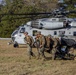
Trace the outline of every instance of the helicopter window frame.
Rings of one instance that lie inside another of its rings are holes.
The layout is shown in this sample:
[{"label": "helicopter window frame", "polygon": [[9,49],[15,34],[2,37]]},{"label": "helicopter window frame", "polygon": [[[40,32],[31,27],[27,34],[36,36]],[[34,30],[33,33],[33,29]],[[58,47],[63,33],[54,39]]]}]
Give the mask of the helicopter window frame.
[{"label": "helicopter window frame", "polygon": [[24,33],[25,32],[25,28],[24,27],[20,29],[20,33]]},{"label": "helicopter window frame", "polygon": [[76,31],[74,31],[73,34],[73,36],[76,36]]},{"label": "helicopter window frame", "polygon": [[57,35],[57,31],[54,31],[54,35]]}]

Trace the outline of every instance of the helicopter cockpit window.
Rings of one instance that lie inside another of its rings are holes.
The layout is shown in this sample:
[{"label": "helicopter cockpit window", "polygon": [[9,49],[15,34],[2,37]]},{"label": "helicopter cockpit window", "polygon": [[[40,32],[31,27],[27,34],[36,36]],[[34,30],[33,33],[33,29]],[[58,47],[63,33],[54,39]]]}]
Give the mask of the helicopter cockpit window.
[{"label": "helicopter cockpit window", "polygon": [[21,28],[20,33],[24,33],[25,32],[25,28]]},{"label": "helicopter cockpit window", "polygon": [[33,30],[33,36],[36,36],[37,30]]},{"label": "helicopter cockpit window", "polygon": [[18,30],[15,30],[12,34],[12,36],[16,35],[18,32]]}]

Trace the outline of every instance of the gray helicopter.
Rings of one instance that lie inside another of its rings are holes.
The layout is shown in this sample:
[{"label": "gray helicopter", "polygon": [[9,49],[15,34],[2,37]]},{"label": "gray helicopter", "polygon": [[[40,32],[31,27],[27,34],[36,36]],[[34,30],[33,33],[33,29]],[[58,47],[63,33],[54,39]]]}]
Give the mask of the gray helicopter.
[{"label": "gray helicopter", "polygon": [[[25,24],[18,27],[11,35],[12,43],[14,44],[13,47],[16,43],[17,45],[22,44],[26,44],[24,41],[24,37],[25,37],[23,33],[26,32],[28,32],[29,35],[33,37],[33,39],[34,39],[36,35],[35,34],[39,31],[44,35],[46,36],[50,34],[54,37],[62,37],[67,36],[69,38],[73,38],[75,41],[76,31],[76,18],[68,18],[67,19],[66,14],[75,13],[76,13],[76,11],[66,11],[62,10],[64,11],[60,10],[56,10],[54,11],[50,13],[51,12],[47,13],[25,13],[27,14],[24,13],[23,15],[43,15],[41,14],[46,15],[51,15],[54,17],[52,18],[43,18],[30,21]],[[14,15],[21,15],[23,14],[11,14]]]},{"label": "gray helicopter", "polygon": [[54,37],[59,37],[68,36],[69,38],[73,37],[71,38],[75,38],[76,34],[76,21],[72,21],[72,22],[68,24],[64,22],[66,21],[62,22],[64,21],[59,21],[62,19],[58,18],[45,18],[43,19],[38,19],[34,21],[27,22],[26,24],[21,26],[14,31],[11,36],[13,43],[16,44],[16,43],[19,44],[26,44],[24,41],[24,37],[25,37],[23,33],[25,32],[29,32],[27,33],[34,38],[35,38],[36,35],[35,34],[39,31],[44,35],[46,36],[50,34]]}]

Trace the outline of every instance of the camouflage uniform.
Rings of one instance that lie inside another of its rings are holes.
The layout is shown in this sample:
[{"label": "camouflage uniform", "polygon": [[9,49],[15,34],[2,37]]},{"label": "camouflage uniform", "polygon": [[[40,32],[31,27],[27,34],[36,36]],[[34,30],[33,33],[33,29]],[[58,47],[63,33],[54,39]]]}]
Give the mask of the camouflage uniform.
[{"label": "camouflage uniform", "polygon": [[62,44],[61,43],[60,39],[59,38],[55,38],[57,41],[58,45]]},{"label": "camouflage uniform", "polygon": [[28,55],[29,55],[29,59],[31,59],[31,55],[34,56],[35,56],[33,52],[32,51],[32,47],[34,43],[34,41],[32,37],[28,35],[27,36],[26,34],[24,39],[26,43],[27,47]]},{"label": "camouflage uniform", "polygon": [[38,53],[38,58],[40,57],[40,53],[44,59],[45,58],[44,51],[45,50],[44,47],[45,43],[45,39],[43,35],[39,32],[38,31],[38,35],[36,37],[36,42],[37,40],[39,42],[39,46],[37,47]]},{"label": "camouflage uniform", "polygon": [[45,36],[46,43],[46,47],[49,48],[51,43],[51,40],[49,36]]},{"label": "camouflage uniform", "polygon": [[53,41],[53,45],[52,54],[52,59],[53,61],[56,57],[56,54],[57,50],[58,42],[55,38],[51,37],[52,41]]},{"label": "camouflage uniform", "polygon": [[[46,50],[49,54],[50,52],[52,47],[52,43],[51,36],[49,35],[47,36],[45,36],[45,41],[46,45],[45,43]],[[48,50],[47,51],[47,49],[48,49]]]}]

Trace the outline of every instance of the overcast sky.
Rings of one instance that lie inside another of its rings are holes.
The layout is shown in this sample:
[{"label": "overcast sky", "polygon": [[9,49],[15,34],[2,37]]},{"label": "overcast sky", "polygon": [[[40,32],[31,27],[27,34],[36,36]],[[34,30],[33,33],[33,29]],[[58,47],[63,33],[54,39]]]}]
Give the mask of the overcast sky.
[{"label": "overcast sky", "polygon": [[2,0],[0,0],[1,3]]}]

